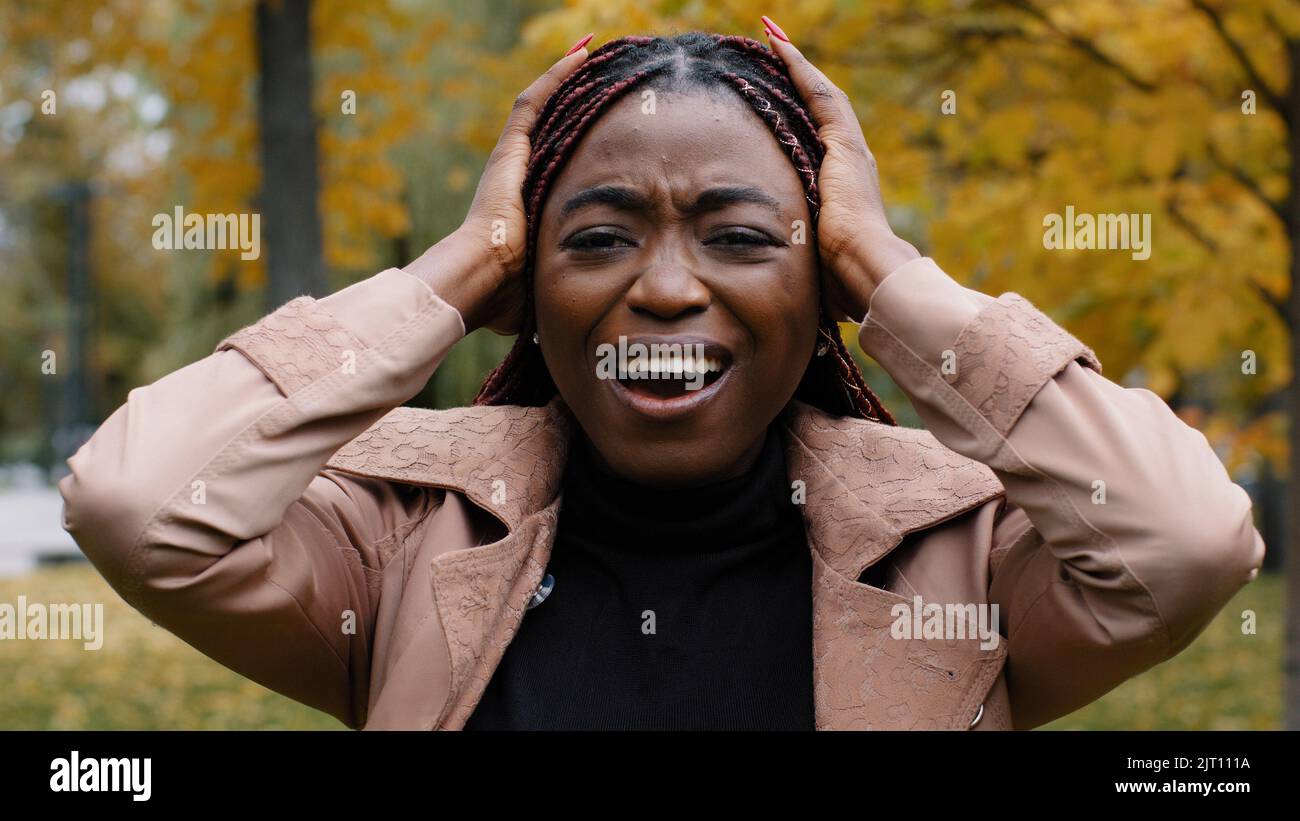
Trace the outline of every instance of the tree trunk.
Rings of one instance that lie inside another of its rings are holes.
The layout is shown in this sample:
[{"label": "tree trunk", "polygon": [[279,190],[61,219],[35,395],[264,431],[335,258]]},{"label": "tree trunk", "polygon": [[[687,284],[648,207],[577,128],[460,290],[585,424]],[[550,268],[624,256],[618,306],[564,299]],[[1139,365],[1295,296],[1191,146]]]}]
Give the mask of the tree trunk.
[{"label": "tree trunk", "polygon": [[259,93],[259,119],[263,179],[260,204],[268,282],[265,294],[270,310],[299,295],[325,296],[325,280],[321,255],[321,232],[318,208],[317,148],[310,46],[310,0],[259,0],[256,9],[257,35],[260,70]]},{"label": "tree trunk", "polygon": [[1285,729],[1300,730],[1300,379],[1297,375],[1300,371],[1300,40],[1289,40],[1287,44],[1291,79],[1285,101],[1289,118],[1288,146],[1290,161],[1290,189],[1286,206],[1286,226],[1290,249],[1290,291],[1288,297],[1288,315],[1290,323],[1290,357],[1292,376],[1287,395],[1289,463],[1289,474],[1287,478],[1286,543],[1273,548],[1284,551],[1285,583],[1285,682],[1284,701]]}]

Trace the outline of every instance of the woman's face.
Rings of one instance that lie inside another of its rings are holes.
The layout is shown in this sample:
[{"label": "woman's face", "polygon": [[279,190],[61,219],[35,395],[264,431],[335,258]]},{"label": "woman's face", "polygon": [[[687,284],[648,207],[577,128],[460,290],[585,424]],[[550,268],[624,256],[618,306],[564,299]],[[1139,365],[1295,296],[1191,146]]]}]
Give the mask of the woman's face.
[{"label": "woman's face", "polygon": [[[766,428],[794,394],[816,343],[819,298],[809,212],[799,176],[767,127],[749,107],[729,93],[655,91],[653,98],[634,91],[610,109],[590,130],[555,183],[541,214],[536,261],[536,310],[541,351],[559,391],[606,464],[631,480],[658,486],[690,485],[740,475],[758,454]],[[675,350],[696,367],[673,371]]]}]

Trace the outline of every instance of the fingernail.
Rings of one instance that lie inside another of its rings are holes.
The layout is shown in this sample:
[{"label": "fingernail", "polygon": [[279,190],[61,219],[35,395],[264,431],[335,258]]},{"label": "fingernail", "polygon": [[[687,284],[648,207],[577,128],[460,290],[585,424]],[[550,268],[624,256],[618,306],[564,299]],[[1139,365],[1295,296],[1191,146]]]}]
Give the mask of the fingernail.
[{"label": "fingernail", "polygon": [[775,22],[765,15],[760,17],[765,26],[769,35],[774,36],[785,42],[789,43],[793,42],[783,31]]},{"label": "fingernail", "polygon": [[575,53],[589,43],[594,38],[594,31],[582,38],[576,43],[566,52],[565,57],[569,56]]}]

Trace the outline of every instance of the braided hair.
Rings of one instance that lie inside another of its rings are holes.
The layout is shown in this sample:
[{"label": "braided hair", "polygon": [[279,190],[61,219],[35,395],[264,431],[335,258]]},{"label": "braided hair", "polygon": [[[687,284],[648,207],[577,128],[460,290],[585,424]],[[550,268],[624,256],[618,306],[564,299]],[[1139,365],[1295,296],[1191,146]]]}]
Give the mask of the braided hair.
[{"label": "braided hair", "polygon": [[[522,191],[528,223],[524,274],[526,299],[520,336],[501,363],[489,374],[474,401],[475,405],[545,405],[557,391],[538,347],[530,342],[536,327],[533,294],[537,238],[542,209],[553,184],[584,135],[603,113],[635,87],[731,89],[764,121],[788,155],[802,181],[815,229],[819,206],[817,173],[825,152],[814,122],[798,95],[783,63],[766,46],[747,38],[694,32],[668,38],[637,36],[624,37],[601,46],[552,94],[541,110],[532,138],[532,151]],[[823,312],[819,319],[817,346],[794,397],[832,414],[895,424],[891,415],[867,385],[835,326]]]}]

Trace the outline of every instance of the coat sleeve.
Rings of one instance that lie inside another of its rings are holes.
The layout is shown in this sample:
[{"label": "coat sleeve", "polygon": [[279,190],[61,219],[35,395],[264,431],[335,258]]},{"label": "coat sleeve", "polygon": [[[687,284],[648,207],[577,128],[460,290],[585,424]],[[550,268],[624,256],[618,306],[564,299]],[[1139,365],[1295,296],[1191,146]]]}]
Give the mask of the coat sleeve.
[{"label": "coat sleeve", "polygon": [[1095,354],[1022,297],[1009,293],[997,299],[959,285],[926,257],[895,270],[877,289],[860,332],[861,345],[908,394],[927,427],[946,447],[990,466],[1006,489],[1006,501],[991,535],[989,602],[998,604],[1002,632],[1008,639],[1007,678],[1015,727],[1034,727],[1074,710],[1186,647],[1244,584],[1256,576],[1265,547],[1253,524],[1250,498],[1230,477],[1203,435],[1182,422],[1160,398],[1146,389],[1121,387],[1104,377]]},{"label": "coat sleeve", "polygon": [[133,392],[68,462],[71,473],[58,484],[64,500],[64,526],[108,582],[137,610],[206,654],[249,678],[358,727],[365,722],[374,616],[378,603],[378,571],[389,551],[441,498],[418,489],[349,476],[324,467],[330,456],[391,409],[415,395],[465,329],[458,312],[421,281],[398,269],[389,269],[322,299],[299,297],[221,342],[211,355]]}]

